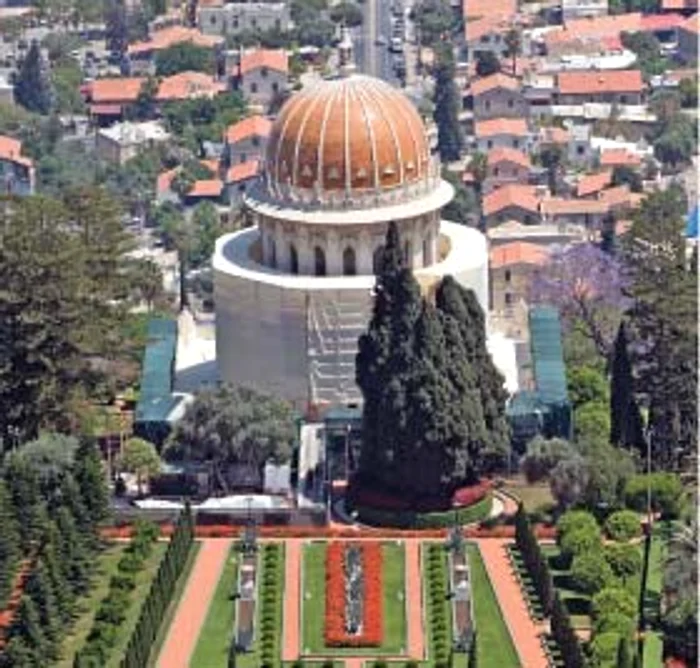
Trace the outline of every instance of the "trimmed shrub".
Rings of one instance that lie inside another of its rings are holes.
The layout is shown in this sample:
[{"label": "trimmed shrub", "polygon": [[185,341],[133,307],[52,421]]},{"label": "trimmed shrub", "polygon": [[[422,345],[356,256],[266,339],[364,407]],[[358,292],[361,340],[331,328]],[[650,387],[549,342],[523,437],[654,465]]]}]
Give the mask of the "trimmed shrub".
[{"label": "trimmed shrub", "polygon": [[620,637],[619,633],[609,632],[595,635],[589,645],[590,653],[590,661],[589,665],[602,668],[615,665]]},{"label": "trimmed shrub", "polygon": [[614,576],[613,571],[600,550],[593,550],[593,551],[581,553],[574,557],[571,568],[571,577],[574,587],[585,594],[593,595],[614,583]]},{"label": "trimmed shrub", "polygon": [[613,612],[601,618],[596,625],[596,633],[602,633],[613,632],[626,637],[631,637],[635,624],[635,620],[624,614]]},{"label": "trimmed shrub", "polygon": [[640,517],[636,512],[629,510],[621,510],[611,514],[607,519],[604,526],[606,535],[613,540],[626,542],[641,535],[641,528]]},{"label": "trimmed shrub", "polygon": [[632,595],[625,589],[618,587],[609,587],[602,590],[592,598],[592,613],[594,622],[597,626],[602,619],[614,614],[621,614],[633,620],[637,611],[637,603]]},{"label": "trimmed shrub", "polygon": [[570,563],[570,560],[578,555],[595,551],[600,551],[601,541],[601,536],[599,528],[583,527],[566,533],[560,541],[561,552],[564,558]]},{"label": "trimmed shrub", "polygon": [[657,472],[649,475],[645,474],[636,475],[630,478],[625,486],[624,494],[626,506],[640,512],[645,512],[647,505],[647,485],[651,485],[651,493],[652,509],[668,519],[675,519],[682,513],[684,502],[684,490],[679,477],[675,474],[667,472]]},{"label": "trimmed shrub", "polygon": [[641,571],[642,567],[642,557],[636,545],[620,544],[610,544],[603,547],[603,554],[605,559],[610,566],[615,576],[624,579],[638,575]]},{"label": "trimmed shrub", "polygon": [[599,531],[598,523],[595,517],[587,511],[577,510],[572,510],[563,514],[557,523],[557,527],[559,538],[562,539],[569,533],[578,530],[585,529],[591,532],[595,531]]}]

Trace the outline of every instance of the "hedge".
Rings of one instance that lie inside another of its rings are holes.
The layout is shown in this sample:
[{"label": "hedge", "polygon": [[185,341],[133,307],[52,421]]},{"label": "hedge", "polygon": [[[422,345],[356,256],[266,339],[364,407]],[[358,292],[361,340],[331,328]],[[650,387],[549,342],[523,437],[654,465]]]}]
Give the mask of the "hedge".
[{"label": "hedge", "polygon": [[611,514],[606,520],[604,526],[606,535],[611,539],[617,541],[628,541],[641,535],[641,524],[639,515],[635,511],[627,510],[621,510]]},{"label": "hedge", "polygon": [[478,522],[489,516],[492,505],[492,499],[490,494],[473,505],[449,511],[422,513],[408,510],[396,511],[373,508],[366,506],[358,506],[354,508],[360,521],[370,526],[389,527],[404,529],[422,529],[451,527],[456,523],[463,525]]}]

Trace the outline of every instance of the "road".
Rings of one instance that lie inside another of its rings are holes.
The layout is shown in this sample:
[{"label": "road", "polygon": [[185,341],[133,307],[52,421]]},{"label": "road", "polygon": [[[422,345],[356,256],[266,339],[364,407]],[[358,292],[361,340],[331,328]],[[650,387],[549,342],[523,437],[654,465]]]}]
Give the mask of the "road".
[{"label": "road", "polygon": [[[364,20],[363,25],[354,31],[353,38],[355,46],[355,56],[358,70],[366,74],[380,78],[395,85],[400,85],[393,68],[392,56],[388,48],[388,42],[392,35],[391,14],[391,3],[387,0],[367,0],[363,5],[364,11]],[[378,45],[377,40],[381,37],[386,41],[386,45]]]}]

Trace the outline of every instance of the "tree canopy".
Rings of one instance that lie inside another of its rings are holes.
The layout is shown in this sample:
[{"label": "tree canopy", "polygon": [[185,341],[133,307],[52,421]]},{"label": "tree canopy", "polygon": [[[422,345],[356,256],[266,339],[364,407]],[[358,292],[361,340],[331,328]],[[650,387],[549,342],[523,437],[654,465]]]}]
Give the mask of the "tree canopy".
[{"label": "tree canopy", "polygon": [[438,151],[443,162],[452,162],[460,159],[464,140],[458,116],[461,104],[455,81],[455,66],[451,43],[442,44],[436,49],[434,70],[435,86],[435,100],[434,119],[438,128]]},{"label": "tree canopy", "polygon": [[196,71],[214,74],[216,66],[215,52],[210,48],[199,46],[190,42],[180,42],[157,52],[155,61],[157,77],[165,77],[188,71]]},{"label": "tree canopy", "polygon": [[419,287],[410,270],[404,266],[398,230],[393,222],[389,227],[375,290],[375,303],[368,331],[360,337],[356,366],[356,379],[364,398],[362,443],[358,484],[369,485],[417,504],[430,500],[449,498],[457,487],[473,482],[483,470],[487,455],[502,456],[509,435],[504,416],[503,380],[497,372],[485,348],[484,316],[473,294],[448,277],[438,287],[434,305],[421,298]]},{"label": "tree canopy", "polygon": [[18,103],[30,111],[42,114],[47,114],[52,110],[55,101],[49,64],[42,56],[38,41],[33,41],[25,57],[21,62],[14,89],[15,98]]}]

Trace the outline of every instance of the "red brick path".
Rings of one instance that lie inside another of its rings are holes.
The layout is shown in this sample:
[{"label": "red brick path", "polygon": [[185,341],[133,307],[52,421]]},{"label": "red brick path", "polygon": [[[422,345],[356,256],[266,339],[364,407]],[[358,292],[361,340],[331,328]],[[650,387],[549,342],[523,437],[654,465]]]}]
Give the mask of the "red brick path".
[{"label": "red brick path", "polygon": [[413,659],[420,660],[424,659],[424,639],[423,618],[422,587],[420,553],[420,540],[406,540],[405,544],[405,591],[407,606],[407,644],[408,656]]},{"label": "red brick path", "polygon": [[282,654],[283,661],[293,661],[298,659],[300,654],[300,583],[302,563],[302,551],[303,541],[299,539],[285,540],[285,582],[283,634],[284,642]]},{"label": "red brick path", "polygon": [[513,572],[506,548],[513,541],[506,539],[484,539],[476,541],[480,551],[504,618],[522,665],[528,668],[548,668],[548,662],[538,636],[541,630],[530,616],[518,582]]},{"label": "red brick path", "polygon": [[231,539],[209,539],[202,542],[187,584],[169,629],[167,637],[160,654],[158,664],[159,668],[188,668],[190,658],[196,646],[200,630],[206,618],[207,612],[232,544]]}]

